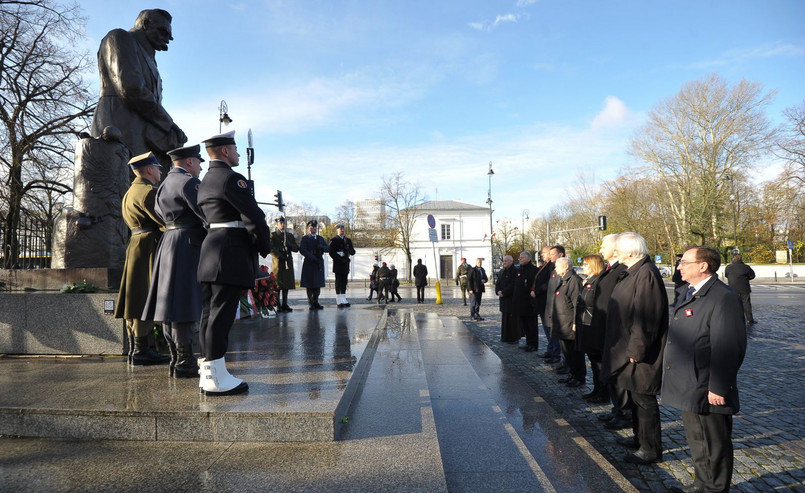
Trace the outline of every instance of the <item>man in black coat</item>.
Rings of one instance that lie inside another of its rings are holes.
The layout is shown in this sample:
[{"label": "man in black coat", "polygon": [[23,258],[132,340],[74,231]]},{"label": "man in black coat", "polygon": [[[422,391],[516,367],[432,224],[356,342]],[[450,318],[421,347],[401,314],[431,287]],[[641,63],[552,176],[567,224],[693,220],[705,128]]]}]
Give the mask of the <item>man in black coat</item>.
[{"label": "man in black coat", "polygon": [[534,286],[538,270],[532,262],[532,258],[530,252],[521,252],[518,259],[519,267],[515,270],[512,288],[512,314],[520,337],[526,336],[525,345],[520,347],[528,352],[539,350],[539,340],[536,305],[537,305],[537,297]]},{"label": "man in black coat", "polygon": [[325,286],[325,275],[323,254],[329,251],[329,246],[325,239],[317,234],[318,228],[318,222],[314,219],[307,222],[308,234],[304,235],[300,241],[299,250],[304,259],[303,262],[300,285],[306,289],[309,306],[311,310],[317,310],[325,308],[318,302],[321,288]]},{"label": "man in black coat", "polygon": [[488,282],[488,278],[482,266],[482,258],[476,259],[476,266],[469,271],[467,279],[467,290],[471,297],[470,302],[471,314],[471,318],[476,321],[485,320],[481,317],[479,312],[482,300],[482,296],[485,291],[485,283]]},{"label": "man in black coat", "polygon": [[737,383],[737,374],[746,353],[746,328],[738,295],[715,276],[720,264],[720,253],[711,247],[694,247],[685,252],[679,267],[687,284],[680,291],[680,301],[673,314],[664,355],[664,370],[661,395],[664,404],[681,410],[684,427],[695,469],[694,484],[677,491],[704,492],[729,492],[733,468],[733,449],[731,437],[733,422],[732,415],[739,411],[739,397]]},{"label": "man in black coat", "polygon": [[559,340],[562,353],[569,371],[567,376],[560,379],[558,383],[564,383],[569,387],[578,387],[585,383],[586,375],[586,369],[584,355],[575,348],[575,328],[576,309],[581,289],[582,282],[579,276],[571,267],[571,260],[567,257],[561,257],[555,260],[555,272],[558,277],[559,281],[553,294],[549,293],[548,304],[553,304],[551,326],[553,337]]},{"label": "man in black coat", "polygon": [[413,275],[415,279],[415,284],[417,291],[417,303],[420,304],[424,303],[424,296],[425,288],[428,284],[427,275],[428,277],[428,271],[426,266],[422,264],[422,259],[418,259],[417,264],[413,269]]},{"label": "man in black coat", "polygon": [[263,212],[255,201],[246,178],[233,170],[240,162],[234,135],[232,131],[209,138],[204,141],[210,160],[208,169],[199,187],[198,204],[209,224],[209,231],[202,244],[197,278],[202,285],[203,305],[200,332],[200,345],[204,360],[201,366],[201,386],[204,393],[211,396],[235,394],[247,391],[249,386],[240,379],[234,377],[227,371],[224,358],[228,344],[228,335],[234,321],[242,290],[253,288],[259,271],[257,254],[265,258],[271,252],[270,231]]},{"label": "man in black coat", "polygon": [[751,292],[750,281],[755,278],[755,273],[751,267],[742,262],[742,254],[738,253],[733,255],[731,263],[725,269],[724,275],[727,277],[729,286],[740,295],[747,324],[751,325],[756,323],[753,317],[751,302]]},{"label": "man in black coat", "polygon": [[356,254],[351,239],[345,236],[345,223],[341,222],[336,225],[336,229],[337,235],[330,240],[329,249],[329,254],[333,261],[333,272],[335,275],[335,287],[338,308],[343,308],[351,306],[346,297],[346,292],[348,277],[350,270],[350,257]]},{"label": "man in black coat", "polygon": [[546,299],[545,310],[543,318],[543,323],[546,327],[546,336],[548,340],[548,347],[547,352],[551,355],[547,360],[550,364],[562,362],[558,371],[562,374],[569,372],[565,364],[566,362],[561,359],[561,351],[559,341],[553,334],[552,327],[551,328],[553,305],[550,301],[558,286],[560,281],[555,271],[555,263],[557,259],[565,256],[565,248],[561,245],[555,245],[550,247],[547,266],[550,264],[550,275],[547,282],[546,289]]},{"label": "man in black coat", "polygon": [[382,299],[387,305],[390,288],[392,274],[388,267],[386,262],[382,262],[381,266],[376,273],[378,298],[377,296],[377,303],[379,304]]},{"label": "man in black coat", "polygon": [[[550,323],[545,317],[546,303],[548,291],[548,285],[555,268],[550,256],[551,246],[547,245],[541,249],[541,257],[544,264],[538,268],[532,291],[534,292],[534,309],[542,321],[543,329],[544,334],[548,342],[546,351],[540,356],[551,363],[560,362],[560,350],[557,342],[551,340],[550,333]],[[538,346],[538,336],[537,342],[534,348]]]},{"label": "man in black coat", "polygon": [[166,230],[160,241],[154,261],[151,282],[142,319],[160,321],[163,325],[163,332],[171,354],[169,374],[178,378],[197,378],[199,369],[193,353],[191,336],[193,325],[200,319],[202,311],[202,290],[197,278],[197,273],[202,242],[206,234],[206,220],[198,205],[197,199],[201,166],[200,145],[194,145],[167,151],[173,162],[173,167],[156,192],[155,211],[165,222]]},{"label": "man in black coat", "polygon": [[513,266],[513,258],[506,254],[503,258],[503,268],[499,271],[497,281],[495,284],[495,292],[499,298],[499,307],[501,314],[501,341],[509,343],[517,343],[522,336],[522,333],[517,323],[517,319],[513,315],[513,298],[514,280],[517,273]]},{"label": "man in black coat", "polygon": [[647,464],[659,461],[662,457],[660,414],[656,396],[661,388],[663,354],[668,328],[668,299],[663,280],[657,268],[648,256],[645,240],[638,233],[623,233],[617,237],[616,252],[620,261],[627,266],[611,295],[607,313],[607,333],[616,335],[608,351],[609,361],[609,378],[615,378],[617,386],[628,391],[633,401],[632,418],[636,435],[630,442],[621,444],[639,447],[637,451],[624,457],[624,461],[636,464]]}]

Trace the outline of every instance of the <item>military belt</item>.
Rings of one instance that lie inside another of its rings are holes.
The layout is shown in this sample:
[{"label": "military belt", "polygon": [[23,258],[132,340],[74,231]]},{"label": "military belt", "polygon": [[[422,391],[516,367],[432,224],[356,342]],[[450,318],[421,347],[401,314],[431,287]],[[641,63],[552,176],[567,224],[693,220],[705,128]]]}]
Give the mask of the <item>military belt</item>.
[{"label": "military belt", "polygon": [[225,228],[246,228],[245,223],[239,220],[233,221],[218,223],[210,223],[209,226],[210,229]]},{"label": "military belt", "polygon": [[170,230],[174,230],[189,229],[195,227],[199,227],[201,226],[197,224],[183,223],[168,222],[167,224],[166,222],[166,231]]},{"label": "military belt", "polygon": [[155,229],[150,227],[139,227],[141,228],[137,228],[131,229],[131,233],[132,235],[136,235],[155,231]]}]

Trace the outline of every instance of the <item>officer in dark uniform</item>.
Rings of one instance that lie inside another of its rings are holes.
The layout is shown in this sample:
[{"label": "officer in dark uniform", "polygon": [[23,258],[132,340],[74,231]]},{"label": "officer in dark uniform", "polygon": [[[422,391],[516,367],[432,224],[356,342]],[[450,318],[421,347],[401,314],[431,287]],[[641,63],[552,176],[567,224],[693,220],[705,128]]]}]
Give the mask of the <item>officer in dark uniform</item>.
[{"label": "officer in dark uniform", "polygon": [[345,295],[350,269],[350,256],[354,256],[356,252],[353,246],[351,239],[345,236],[345,224],[342,222],[336,225],[337,236],[333,237],[330,241],[329,250],[329,254],[333,261],[333,272],[335,275],[335,288],[337,299],[337,307],[342,308],[351,306],[347,300]]},{"label": "officer in dark uniform", "polygon": [[128,162],[136,177],[122,200],[122,217],[131,231],[131,237],[127,246],[124,266],[114,316],[125,320],[129,341],[129,363],[136,366],[168,363],[170,359],[159,354],[151,348],[149,336],[153,331],[153,319],[144,320],[142,317],[151,278],[151,267],[164,226],[162,219],[155,213],[156,184],[160,182],[161,174],[160,164],[153,153],[149,152],[134,157]]},{"label": "officer in dark uniform", "polygon": [[228,395],[248,391],[248,385],[240,379],[233,377],[227,370],[224,358],[228,344],[228,335],[235,318],[242,290],[254,288],[259,268],[257,254],[266,257],[270,252],[270,230],[265,220],[265,215],[255,201],[246,178],[232,170],[239,164],[239,157],[233,131],[203,140],[210,159],[209,168],[199,187],[198,204],[209,224],[209,231],[202,244],[197,278],[202,284],[203,306],[200,330],[200,342],[203,359],[201,370],[201,388],[206,395]]},{"label": "officer in dark uniform", "polygon": [[280,299],[277,309],[277,313],[291,312],[294,310],[287,304],[289,290],[295,289],[295,283],[293,257],[292,253],[300,251],[299,250],[294,234],[286,230],[286,220],[282,215],[275,219],[276,225],[276,230],[272,233],[271,238],[272,250],[271,248],[272,262],[271,271],[275,276],[279,285]]},{"label": "officer in dark uniform", "polygon": [[308,232],[301,240],[299,250],[304,258],[301,277],[300,285],[306,288],[310,310],[316,310],[325,308],[318,301],[321,288],[325,286],[325,280],[323,254],[329,251],[329,247],[325,239],[317,234],[318,224],[315,219],[307,222]]},{"label": "officer in dark uniform", "polygon": [[467,280],[469,273],[469,271],[473,268],[466,262],[466,258],[461,258],[462,263],[458,266],[456,274],[456,285],[460,286],[462,292],[462,296],[465,307],[467,304]]},{"label": "officer in dark uniform", "polygon": [[179,378],[198,378],[198,366],[193,353],[191,337],[193,326],[201,317],[202,304],[201,287],[197,279],[197,274],[201,245],[206,233],[206,221],[197,203],[201,166],[200,145],[194,145],[167,151],[173,162],[173,167],[157,190],[155,211],[164,222],[166,231],[161,240],[155,257],[151,283],[142,319],[159,321],[163,322],[163,332],[171,353],[170,375]]}]

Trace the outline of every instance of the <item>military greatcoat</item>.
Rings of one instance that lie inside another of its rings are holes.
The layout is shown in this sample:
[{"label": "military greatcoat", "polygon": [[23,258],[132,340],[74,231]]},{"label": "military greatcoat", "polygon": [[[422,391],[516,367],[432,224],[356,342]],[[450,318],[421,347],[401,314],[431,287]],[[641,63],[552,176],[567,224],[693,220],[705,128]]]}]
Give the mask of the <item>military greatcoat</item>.
[{"label": "military greatcoat", "polygon": [[150,182],[137,176],[122,200],[122,215],[123,219],[132,232],[126,251],[125,259],[115,311],[115,318],[134,319],[141,319],[149,288],[154,256],[164,227],[163,221],[155,212],[155,202],[156,190]]},{"label": "military greatcoat", "polygon": [[301,239],[299,250],[304,258],[300,283],[301,286],[307,288],[320,288],[325,286],[325,279],[323,253],[328,252],[329,247],[325,239],[318,235],[313,235],[307,234]]},{"label": "military greatcoat", "polygon": [[271,236],[271,241],[272,247],[271,252],[272,260],[271,271],[276,277],[280,289],[287,290],[295,289],[295,283],[293,257],[292,253],[300,251],[293,233],[286,230],[282,231],[274,231]]},{"label": "military greatcoat", "polygon": [[173,167],[156,192],[156,212],[166,224],[166,231],[160,242],[155,259],[151,284],[142,319],[169,322],[192,322],[200,319],[202,306],[201,286],[197,279],[197,272],[202,242],[206,236],[205,219],[197,203],[198,188],[201,181],[180,167]]}]

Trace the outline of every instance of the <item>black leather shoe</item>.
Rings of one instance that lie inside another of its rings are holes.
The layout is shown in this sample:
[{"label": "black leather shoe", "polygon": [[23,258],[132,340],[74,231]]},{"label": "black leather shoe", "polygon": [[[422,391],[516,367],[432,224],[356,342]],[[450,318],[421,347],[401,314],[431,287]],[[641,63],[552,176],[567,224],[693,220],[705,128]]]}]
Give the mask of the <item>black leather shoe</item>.
[{"label": "black leather shoe", "polygon": [[532,347],[534,346],[526,345],[525,346],[521,346],[521,350],[522,349],[526,352],[532,352],[536,350]]},{"label": "black leather shoe", "polygon": [[568,384],[570,381],[575,380],[572,376],[571,376],[566,376],[568,377],[564,377],[557,380],[559,382],[557,383]]},{"label": "black leather shoe", "polygon": [[556,373],[560,375],[564,375],[569,374],[571,370],[567,367],[560,367],[556,369]]},{"label": "black leather shoe", "polygon": [[678,487],[671,487],[669,491],[675,493],[704,493],[705,490],[693,484],[680,488]]},{"label": "black leather shoe", "polygon": [[615,418],[615,416],[612,412],[608,412],[610,413],[600,414],[597,416],[598,420],[603,422],[607,422]]},{"label": "black leather shoe", "polygon": [[592,404],[604,404],[609,402],[610,400],[608,396],[604,394],[599,394],[592,397],[585,399],[588,402]]},{"label": "black leather shoe", "polygon": [[604,425],[606,429],[614,430],[618,430],[632,427],[632,421],[625,418],[626,417],[618,416],[610,420]]},{"label": "black leather shoe", "polygon": [[583,385],[583,382],[575,378],[572,378],[565,384],[569,387],[574,388]]},{"label": "black leather shoe", "polygon": [[616,441],[618,444],[628,448],[637,449],[640,447],[639,440],[634,436],[625,437],[621,436],[617,436]]},{"label": "black leather shoe", "polygon": [[662,461],[662,456],[658,455],[654,456],[647,452],[642,449],[640,449],[633,453],[628,453],[624,456],[624,460],[629,463],[633,464],[642,465],[647,465]]},{"label": "black leather shoe", "polygon": [[548,359],[545,361],[549,364],[555,364],[560,362],[561,360],[560,358],[556,357],[552,357]]},{"label": "black leather shoe", "polygon": [[552,355],[550,353],[546,352],[545,352],[541,354],[540,353],[540,357],[544,359],[548,359],[552,358]]},{"label": "black leather shoe", "polygon": [[484,318],[479,316],[479,317],[476,318],[477,321],[482,321],[486,320]]}]

